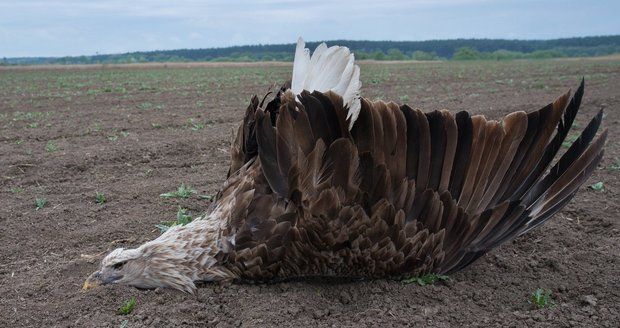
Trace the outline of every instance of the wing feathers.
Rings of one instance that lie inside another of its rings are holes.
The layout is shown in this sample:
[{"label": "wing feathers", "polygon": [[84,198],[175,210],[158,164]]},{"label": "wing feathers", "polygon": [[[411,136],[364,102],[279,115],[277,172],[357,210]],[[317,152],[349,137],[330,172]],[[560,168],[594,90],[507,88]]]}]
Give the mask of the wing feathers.
[{"label": "wing feathers", "polygon": [[[234,192],[222,191],[224,199],[228,196],[233,208],[228,231],[236,234],[235,254],[230,256],[241,264],[235,269],[251,278],[321,274],[367,276],[371,277],[413,275],[428,272],[448,273],[464,268],[491,249],[542,224],[566,204],[596,168],[602,157],[607,130],[596,137],[602,121],[602,111],[595,116],[572,145],[551,168],[547,170],[568,134],[579,108],[584,91],[583,81],[573,97],[566,93],[551,104],[531,113],[517,112],[508,115],[500,122],[462,112],[453,115],[447,111],[422,112],[404,105],[361,99],[357,119],[350,131],[351,113],[340,95],[348,84],[337,78],[352,78],[357,70],[345,49],[321,45],[310,59],[298,48],[300,64],[294,71],[293,85],[302,71],[311,80],[309,85],[335,83],[335,92],[301,91],[297,97],[290,92],[280,93],[262,110],[254,97],[231,150],[232,160],[228,188],[238,187]],[[344,74],[322,74],[329,65],[336,65]],[[246,157],[253,152],[259,161],[249,162]]]},{"label": "wing feathers", "polygon": [[306,50],[304,40],[299,37],[296,49],[291,87],[293,93],[299,95],[305,90],[309,92],[318,91],[324,93],[330,91],[334,92],[341,97],[348,111],[347,118],[349,121],[349,131],[352,127],[358,117],[361,106],[360,99],[360,91],[361,87],[360,76],[360,69],[354,62],[354,56],[347,47],[333,46],[328,48],[326,44],[322,42],[315,50],[311,57],[310,52],[308,48]]},{"label": "wing feathers", "polygon": [[451,177],[449,185],[449,191],[455,199],[459,199],[460,197],[467,170],[469,166],[473,136],[473,124],[469,113],[462,111],[457,113],[455,117],[457,125],[458,137],[454,165],[451,173]]}]

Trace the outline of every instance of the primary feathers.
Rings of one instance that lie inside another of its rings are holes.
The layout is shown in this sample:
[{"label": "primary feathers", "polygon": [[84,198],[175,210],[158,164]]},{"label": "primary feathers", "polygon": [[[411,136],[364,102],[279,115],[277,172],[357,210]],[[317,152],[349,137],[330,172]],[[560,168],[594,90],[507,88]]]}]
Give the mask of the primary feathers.
[{"label": "primary feathers", "polygon": [[182,227],[174,227],[158,238],[133,250],[116,250],[104,259],[101,269],[90,277],[85,288],[96,283],[123,283],[145,288],[170,287],[192,292],[197,281],[241,280],[246,281],[270,281],[309,276],[326,276],[368,278],[400,278],[432,273],[450,273],[465,267],[496,246],[523,234],[546,221],[570,200],[600,162],[607,133],[596,135],[602,119],[602,111],[596,115],[569,149],[553,164],[578,111],[584,91],[583,81],[573,96],[568,92],[538,111],[511,113],[501,121],[487,120],[484,116],[444,111],[425,112],[392,102],[372,101],[359,97],[359,70],[348,48],[320,45],[311,57],[301,38],[297,46],[290,88],[284,87],[268,103],[253,96],[231,149],[231,162],[228,177],[208,215]]},{"label": "primary feathers", "polygon": [[296,95],[301,94],[304,90],[310,92],[316,91],[323,92],[331,91],[342,97],[344,105],[348,108],[347,117],[351,121],[349,128],[351,128],[354,121],[356,120],[360,110],[360,96],[359,92],[361,87],[359,66],[354,64],[354,55],[347,47],[333,46],[328,48],[325,43],[319,44],[311,58],[309,49],[305,48],[305,44],[302,38],[299,38],[297,43],[291,83],[291,91]]}]

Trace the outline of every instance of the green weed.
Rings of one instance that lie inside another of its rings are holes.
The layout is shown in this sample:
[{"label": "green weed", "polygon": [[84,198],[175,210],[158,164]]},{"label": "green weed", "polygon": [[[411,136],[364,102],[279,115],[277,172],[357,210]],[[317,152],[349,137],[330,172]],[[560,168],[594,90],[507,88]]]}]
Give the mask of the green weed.
[{"label": "green weed", "polygon": [[590,188],[596,191],[602,192],[605,191],[604,187],[604,183],[601,181],[600,181],[596,183],[591,185]]},{"label": "green weed", "polygon": [[45,198],[36,198],[35,201],[36,210],[42,209],[48,202]]},{"label": "green weed", "polygon": [[199,195],[198,198],[203,200],[212,201],[214,198],[214,196],[210,195]]},{"label": "green weed", "polygon": [[148,110],[152,108],[153,106],[153,104],[149,102],[144,102],[137,105],[137,108],[141,110]]},{"label": "green weed", "polygon": [[611,169],[609,170],[616,171],[620,170],[620,158],[616,158],[614,161],[614,163],[608,168]]},{"label": "green weed", "polygon": [[131,299],[127,301],[118,309],[118,313],[122,315],[127,315],[131,313],[134,309],[137,302],[135,297],[132,297]]},{"label": "green weed", "polygon": [[105,194],[100,192],[96,192],[95,197],[96,203],[102,205],[106,203],[107,201]]},{"label": "green weed", "polygon": [[192,189],[190,186],[186,186],[182,183],[178,188],[176,191],[169,192],[161,194],[160,193],[160,197],[165,198],[188,198],[192,195],[197,193],[196,190]]},{"label": "green weed", "polygon": [[555,304],[551,297],[551,290],[544,291],[546,290],[539,288],[537,288],[535,292],[530,296],[530,300],[528,302],[538,309],[542,309],[547,307],[551,307],[555,305]]},{"label": "green weed", "polygon": [[441,275],[433,273],[429,273],[431,274],[426,274],[422,276],[417,277],[413,277],[403,280],[403,283],[407,284],[416,283],[421,286],[430,285],[435,283],[438,281],[445,281],[449,279],[449,277],[445,275]]},{"label": "green weed", "polygon": [[48,141],[45,147],[45,150],[48,152],[54,152],[58,150],[58,146],[52,141]]},{"label": "green weed", "polygon": [[188,125],[192,131],[197,131],[205,128],[205,124],[201,122],[197,122],[192,118],[191,117],[188,121]]},{"label": "green weed", "polygon": [[156,225],[155,227],[162,233],[166,232],[169,228],[176,225],[180,225],[182,226],[187,224],[191,222],[192,218],[188,210],[179,206],[177,211],[176,220],[165,221],[161,223]]},{"label": "green weed", "polygon": [[562,146],[566,148],[570,148],[572,145],[579,137],[578,135],[571,135],[567,137],[562,144]]}]

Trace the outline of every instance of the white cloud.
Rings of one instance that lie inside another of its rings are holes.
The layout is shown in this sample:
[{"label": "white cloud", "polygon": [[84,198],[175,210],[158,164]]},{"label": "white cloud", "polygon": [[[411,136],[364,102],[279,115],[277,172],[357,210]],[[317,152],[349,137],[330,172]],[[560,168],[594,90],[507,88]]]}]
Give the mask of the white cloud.
[{"label": "white cloud", "polygon": [[418,0],[406,1],[348,0],[342,1],[320,0],[309,1],[275,0],[242,1],[226,0],[203,1],[189,0],[170,1],[158,0],[107,1],[49,0],[24,0],[20,1],[0,0],[0,56],[71,55],[157,49],[190,48],[266,43],[291,43],[301,34],[308,40],[341,39],[376,39],[409,40],[466,37],[479,37],[544,38],[583,35],[620,33],[620,26],[614,13],[620,12],[620,2],[610,0],[593,2],[585,6],[579,0],[503,0],[499,1],[483,0]]}]

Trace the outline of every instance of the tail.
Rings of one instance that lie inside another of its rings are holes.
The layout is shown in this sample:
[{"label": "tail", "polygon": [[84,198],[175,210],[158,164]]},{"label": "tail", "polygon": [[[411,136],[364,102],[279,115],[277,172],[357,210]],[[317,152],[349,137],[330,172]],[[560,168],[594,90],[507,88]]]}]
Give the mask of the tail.
[{"label": "tail", "polygon": [[314,91],[324,92],[331,91],[339,95],[343,98],[343,102],[348,109],[347,119],[349,122],[349,129],[351,129],[359,114],[361,106],[360,99],[360,89],[361,87],[359,66],[355,65],[354,60],[354,54],[346,47],[337,46],[327,47],[325,43],[321,43],[310,57],[310,50],[305,47],[305,43],[302,38],[299,38],[297,44],[295,55],[291,88],[294,94],[299,95],[304,89],[311,93]]}]

